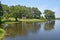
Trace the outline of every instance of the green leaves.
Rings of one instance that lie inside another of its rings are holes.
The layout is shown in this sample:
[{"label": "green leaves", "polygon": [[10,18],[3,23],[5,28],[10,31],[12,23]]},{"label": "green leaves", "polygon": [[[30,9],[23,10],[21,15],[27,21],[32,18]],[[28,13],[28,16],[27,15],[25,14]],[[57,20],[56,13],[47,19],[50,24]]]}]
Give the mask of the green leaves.
[{"label": "green leaves", "polygon": [[38,8],[34,8],[33,6],[32,11],[33,9],[33,14],[34,18],[36,18],[40,19],[40,15],[42,14],[39,10]]},{"label": "green leaves", "polygon": [[[40,19],[41,18],[41,14],[42,14],[40,10],[38,8],[32,7],[33,8],[24,6],[19,5],[11,6],[0,4],[0,16],[2,16],[6,18],[12,17],[17,18],[22,18],[23,16],[27,18],[31,18]],[[51,19],[55,19],[55,12],[52,11],[47,9],[48,10],[44,10],[44,13],[43,13],[46,19],[50,18]],[[3,15],[3,13],[4,13],[4,14]]]},{"label": "green leaves", "polygon": [[50,10],[45,10],[44,12],[45,18],[49,20],[54,19],[55,19],[55,12],[54,12]]},{"label": "green leaves", "polygon": [[0,1],[0,21],[1,23],[1,19],[3,15],[3,9]]}]

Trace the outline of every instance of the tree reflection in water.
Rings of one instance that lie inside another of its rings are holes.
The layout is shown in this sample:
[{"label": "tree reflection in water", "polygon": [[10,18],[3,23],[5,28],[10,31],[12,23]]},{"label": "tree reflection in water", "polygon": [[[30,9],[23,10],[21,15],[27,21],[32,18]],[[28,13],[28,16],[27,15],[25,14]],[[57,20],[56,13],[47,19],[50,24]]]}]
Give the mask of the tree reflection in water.
[{"label": "tree reflection in water", "polygon": [[36,22],[32,24],[34,25],[33,26],[32,31],[34,32],[38,31],[41,27],[41,24],[37,22]]},{"label": "tree reflection in water", "polygon": [[50,30],[54,29],[55,21],[53,21],[45,23],[45,25],[44,29],[46,30]]},{"label": "tree reflection in water", "polygon": [[8,27],[5,28],[7,35],[6,33],[6,37],[10,37],[21,36],[27,35],[29,32],[35,32],[40,29],[41,25],[40,27],[40,24],[39,24],[35,22],[36,23],[32,22],[34,23],[30,22],[20,22],[20,23],[8,24]]}]

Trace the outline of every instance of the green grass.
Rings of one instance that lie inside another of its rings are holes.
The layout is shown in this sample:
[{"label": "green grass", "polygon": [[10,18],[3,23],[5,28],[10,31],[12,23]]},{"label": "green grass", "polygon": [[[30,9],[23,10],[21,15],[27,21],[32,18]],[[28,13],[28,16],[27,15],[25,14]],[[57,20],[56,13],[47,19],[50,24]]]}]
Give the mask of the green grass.
[{"label": "green grass", "polygon": [[20,23],[18,22],[4,22],[9,24],[14,23]]},{"label": "green grass", "polygon": [[5,30],[4,30],[0,28],[0,39],[2,39],[3,38],[5,34]]},{"label": "green grass", "polygon": [[20,21],[32,22],[42,22],[47,20],[35,19],[25,19],[27,20],[20,19]]},{"label": "green grass", "polygon": [[24,19],[18,19],[18,22],[16,22],[14,18],[9,18],[8,20],[4,18],[4,19],[1,20],[4,22],[8,22],[8,23],[12,22],[13,23],[17,23],[21,21],[30,22],[44,22],[48,20],[44,19],[28,19],[22,20]]}]

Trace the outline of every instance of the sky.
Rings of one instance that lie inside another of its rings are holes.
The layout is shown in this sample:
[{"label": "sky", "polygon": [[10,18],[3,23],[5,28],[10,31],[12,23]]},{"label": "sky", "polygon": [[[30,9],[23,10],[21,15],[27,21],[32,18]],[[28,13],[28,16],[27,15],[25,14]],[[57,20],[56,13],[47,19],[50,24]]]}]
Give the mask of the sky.
[{"label": "sky", "polygon": [[29,7],[36,7],[43,13],[45,9],[49,9],[55,12],[55,14],[56,18],[60,18],[60,0],[0,0],[2,4],[5,4],[10,6],[13,5],[19,5],[17,4]]}]

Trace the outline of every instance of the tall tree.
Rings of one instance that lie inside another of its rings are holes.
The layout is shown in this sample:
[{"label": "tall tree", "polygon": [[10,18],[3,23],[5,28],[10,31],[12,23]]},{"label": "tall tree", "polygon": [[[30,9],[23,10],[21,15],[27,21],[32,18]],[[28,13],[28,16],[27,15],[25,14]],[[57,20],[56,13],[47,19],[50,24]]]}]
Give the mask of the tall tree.
[{"label": "tall tree", "polygon": [[45,18],[49,21],[52,19],[55,19],[55,12],[54,12],[50,10],[45,10],[44,13]]},{"label": "tall tree", "polygon": [[1,4],[1,0],[0,2],[0,21],[1,23],[1,19],[3,15],[3,9]]},{"label": "tall tree", "polygon": [[19,16],[19,11],[18,7],[14,6],[11,6],[10,9],[10,13],[12,18],[13,16],[16,20],[17,21],[19,20],[17,19]]},{"label": "tall tree", "polygon": [[41,14],[40,10],[38,8],[32,7],[33,12],[33,16],[34,18],[38,18],[39,19]]},{"label": "tall tree", "polygon": [[9,11],[9,6],[7,5],[2,4],[2,7],[4,11],[3,17],[7,19],[8,20],[10,16],[9,12],[10,10]]}]

